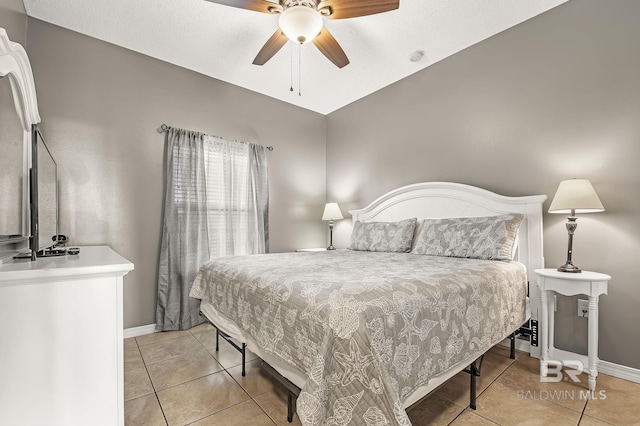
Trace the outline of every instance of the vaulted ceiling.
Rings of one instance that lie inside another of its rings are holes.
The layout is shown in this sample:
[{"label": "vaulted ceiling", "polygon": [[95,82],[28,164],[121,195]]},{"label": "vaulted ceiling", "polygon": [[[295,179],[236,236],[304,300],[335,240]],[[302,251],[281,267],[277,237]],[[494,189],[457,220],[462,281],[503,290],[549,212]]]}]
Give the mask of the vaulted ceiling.
[{"label": "vaulted ceiling", "polygon": [[[298,45],[290,42],[262,67],[251,64],[260,49],[278,27],[278,16],[221,5],[204,0],[24,0],[25,9],[30,16],[203,74],[323,114],[328,114],[342,107],[479,42],[561,4],[568,0],[401,0],[399,9],[381,14],[338,20],[324,19],[324,25],[340,44],[351,62],[340,70],[311,44]],[[424,55],[417,61],[410,60],[417,51]]]}]

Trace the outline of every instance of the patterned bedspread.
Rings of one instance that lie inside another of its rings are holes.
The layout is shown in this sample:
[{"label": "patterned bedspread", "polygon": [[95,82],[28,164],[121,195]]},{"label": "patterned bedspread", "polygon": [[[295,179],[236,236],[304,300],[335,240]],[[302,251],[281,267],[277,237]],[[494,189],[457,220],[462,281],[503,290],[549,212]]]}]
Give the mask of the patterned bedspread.
[{"label": "patterned bedspread", "polygon": [[339,250],[335,251],[272,254],[217,258],[204,266],[194,283],[190,296],[209,302],[255,340],[261,348],[306,373],[308,379],[297,400],[297,411],[303,425],[410,425],[409,420],[402,406],[404,399],[420,386],[477,352],[486,350],[503,339],[525,321],[526,278],[523,266],[519,263],[429,256],[404,253],[388,253]]}]

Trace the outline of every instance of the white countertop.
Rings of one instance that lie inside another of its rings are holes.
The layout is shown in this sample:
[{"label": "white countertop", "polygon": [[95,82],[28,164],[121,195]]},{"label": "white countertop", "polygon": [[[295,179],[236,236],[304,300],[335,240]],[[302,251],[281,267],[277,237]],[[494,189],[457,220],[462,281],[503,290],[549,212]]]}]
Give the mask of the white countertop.
[{"label": "white countertop", "polygon": [[80,246],[80,254],[72,255],[45,257],[41,257],[34,261],[27,259],[17,259],[0,265],[0,286],[20,285],[26,281],[52,280],[58,277],[63,278],[80,278],[87,274],[124,275],[135,268],[130,261],[119,255],[108,246]]}]

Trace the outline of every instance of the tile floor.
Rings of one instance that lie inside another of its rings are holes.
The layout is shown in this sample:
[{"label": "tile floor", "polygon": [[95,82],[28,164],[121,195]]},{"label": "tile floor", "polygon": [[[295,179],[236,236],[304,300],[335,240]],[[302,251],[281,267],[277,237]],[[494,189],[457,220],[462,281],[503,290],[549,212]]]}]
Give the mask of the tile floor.
[{"label": "tile floor", "polygon": [[[190,330],[151,334],[125,340],[125,424],[129,426],[140,425],[235,425],[289,425],[286,420],[286,392],[282,386],[272,381],[260,367],[260,360],[250,353],[247,358],[247,376],[241,377],[241,355],[221,338],[220,352],[215,352],[215,331],[211,326],[204,324]],[[468,409],[468,374],[461,373],[453,378],[424,401],[410,410],[409,415],[413,425],[552,425],[640,425],[640,385],[602,374],[598,378],[596,395],[607,398],[585,399],[580,396],[587,388],[585,375],[580,375],[581,382],[563,381],[556,383],[540,383],[538,360],[518,351],[516,361],[508,358],[508,348],[496,347],[486,354],[478,384],[477,411]],[[296,415],[293,425],[301,424]]]}]

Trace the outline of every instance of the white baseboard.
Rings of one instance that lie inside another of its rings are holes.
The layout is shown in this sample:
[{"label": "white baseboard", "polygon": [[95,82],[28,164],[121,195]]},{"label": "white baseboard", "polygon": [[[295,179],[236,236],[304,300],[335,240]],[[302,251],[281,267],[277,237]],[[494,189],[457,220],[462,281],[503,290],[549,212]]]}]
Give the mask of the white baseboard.
[{"label": "white baseboard", "polygon": [[622,379],[630,381],[636,383],[640,383],[640,369],[638,369],[621,365],[606,361],[599,360],[598,365],[598,372]]},{"label": "white baseboard", "polygon": [[155,323],[152,324],[141,326],[124,329],[124,339],[134,337],[155,333],[156,331],[155,327]]}]

